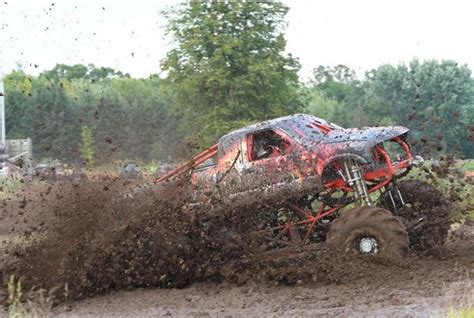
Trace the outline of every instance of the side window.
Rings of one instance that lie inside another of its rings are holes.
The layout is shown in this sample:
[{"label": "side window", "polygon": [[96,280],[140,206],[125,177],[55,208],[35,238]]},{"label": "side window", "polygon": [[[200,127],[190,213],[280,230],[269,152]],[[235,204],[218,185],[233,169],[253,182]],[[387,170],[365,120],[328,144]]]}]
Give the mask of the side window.
[{"label": "side window", "polygon": [[255,161],[263,159],[268,158],[276,157],[284,155],[290,152],[291,147],[289,142],[276,132],[272,130],[266,130],[259,132],[255,133],[248,136],[249,150],[249,161]]}]

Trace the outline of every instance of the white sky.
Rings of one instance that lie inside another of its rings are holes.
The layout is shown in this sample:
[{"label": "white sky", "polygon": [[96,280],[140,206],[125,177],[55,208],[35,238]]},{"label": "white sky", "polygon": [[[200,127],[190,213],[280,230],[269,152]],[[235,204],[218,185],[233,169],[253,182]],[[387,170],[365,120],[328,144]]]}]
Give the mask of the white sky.
[{"label": "white sky", "polygon": [[[329,65],[344,64],[356,70],[359,75],[383,63],[397,64],[408,61],[415,57],[422,59],[452,59],[462,64],[466,63],[474,70],[474,2],[457,0],[327,0],[323,1],[297,0],[283,0],[291,8],[287,18],[289,25],[286,33],[287,51],[299,58],[302,65],[300,75],[304,80],[309,76],[311,69],[319,65]],[[51,69],[57,63],[74,64],[78,63],[112,67],[130,74],[135,77],[143,77],[159,72],[159,63],[169,48],[169,38],[165,38],[163,29],[164,21],[158,12],[177,2],[176,0],[29,0],[0,0],[0,57],[4,72],[8,72],[20,64],[26,72],[35,75],[44,70]]]}]

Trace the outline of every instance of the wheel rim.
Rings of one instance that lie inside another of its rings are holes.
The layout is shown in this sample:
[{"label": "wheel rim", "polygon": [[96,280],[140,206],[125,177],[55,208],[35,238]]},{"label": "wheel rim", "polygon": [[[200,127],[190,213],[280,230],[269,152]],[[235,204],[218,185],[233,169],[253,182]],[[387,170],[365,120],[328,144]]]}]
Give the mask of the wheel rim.
[{"label": "wheel rim", "polygon": [[377,254],[378,250],[378,244],[375,238],[371,237],[363,237],[358,240],[358,242],[357,247],[359,252],[362,254]]}]

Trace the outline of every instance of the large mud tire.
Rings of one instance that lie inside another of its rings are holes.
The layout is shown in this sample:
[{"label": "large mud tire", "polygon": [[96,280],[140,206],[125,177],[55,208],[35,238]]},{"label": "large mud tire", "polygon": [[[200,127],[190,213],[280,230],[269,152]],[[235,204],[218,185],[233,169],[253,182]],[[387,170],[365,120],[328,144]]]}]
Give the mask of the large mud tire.
[{"label": "large mud tire", "polygon": [[[327,237],[327,243],[330,248],[348,253],[363,255],[367,254],[378,259],[391,261],[400,262],[405,258],[409,251],[408,236],[402,223],[387,210],[379,207],[370,206],[354,207],[340,218],[334,222],[329,231]],[[360,241],[365,238],[375,239],[377,250],[371,253],[364,253],[360,251]]]},{"label": "large mud tire", "polygon": [[397,194],[393,193],[396,209],[394,208],[388,193],[384,193],[382,205],[396,215],[400,217],[406,226],[409,237],[411,250],[421,253],[426,252],[434,248],[442,246],[446,240],[451,222],[449,203],[442,193],[432,185],[422,181],[416,180],[407,180],[400,182],[397,186],[405,203],[403,207]]}]

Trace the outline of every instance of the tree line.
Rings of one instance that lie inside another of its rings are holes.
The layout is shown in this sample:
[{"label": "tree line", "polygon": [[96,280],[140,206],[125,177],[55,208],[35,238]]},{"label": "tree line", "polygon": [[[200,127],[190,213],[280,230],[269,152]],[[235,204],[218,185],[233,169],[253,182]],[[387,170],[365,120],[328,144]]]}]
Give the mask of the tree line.
[{"label": "tree line", "polygon": [[164,13],[168,21],[167,33],[174,39],[174,47],[160,64],[164,73],[144,79],[136,79],[114,69],[89,65],[59,65],[36,76],[31,76],[20,70],[13,71],[5,77],[7,135],[9,139],[32,137],[35,159],[54,158],[73,163],[85,162],[108,163],[113,161],[134,160],[146,161],[180,159],[199,149],[215,143],[220,136],[230,130],[263,120],[299,112],[310,113],[346,127],[357,127],[371,125],[403,125],[412,129],[413,143],[419,152],[426,156],[436,156],[447,153],[474,158],[474,82],[469,67],[449,60],[412,61],[405,65],[383,65],[367,73],[359,80],[352,69],[343,65],[315,67],[310,82],[301,82],[298,77],[300,66],[296,58],[285,52],[284,21],[288,8],[280,2],[188,2]]}]

